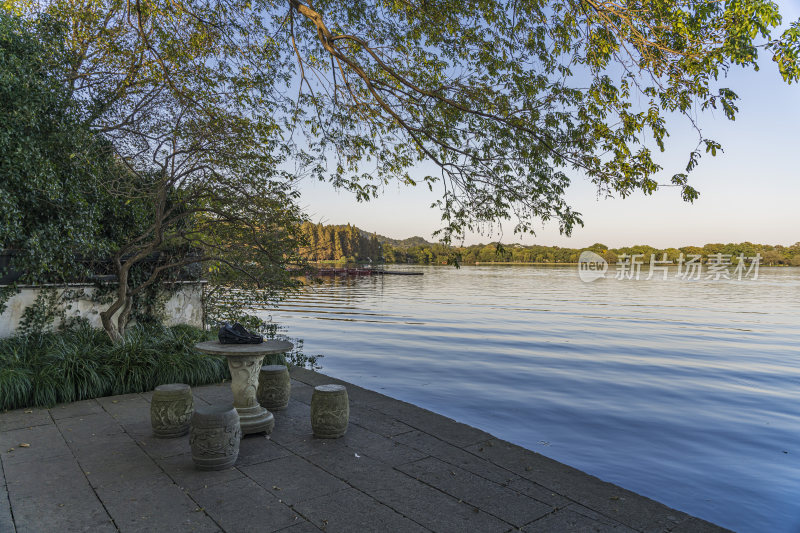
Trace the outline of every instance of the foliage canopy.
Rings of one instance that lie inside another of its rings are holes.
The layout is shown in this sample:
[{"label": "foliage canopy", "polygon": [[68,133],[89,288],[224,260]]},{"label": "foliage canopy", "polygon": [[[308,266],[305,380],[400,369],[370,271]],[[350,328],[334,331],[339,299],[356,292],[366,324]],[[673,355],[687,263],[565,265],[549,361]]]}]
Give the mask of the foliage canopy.
[{"label": "foliage canopy", "polygon": [[[758,67],[759,53],[770,55],[788,84],[799,80],[800,26],[796,22],[780,35],[771,35],[782,21],[776,5],[768,0],[638,0],[621,4],[606,0],[424,1],[391,0],[305,3],[298,0],[221,0],[178,2],[174,0],[49,0],[35,5],[9,0],[3,5],[30,20],[46,17],[64,27],[65,68],[55,73],[78,111],[78,122],[110,143],[117,161],[137,179],[103,179],[109,194],[129,202],[143,199],[151,206],[146,227],[111,251],[121,288],[106,318],[120,311],[119,334],[132,296],[165,273],[197,260],[213,261],[230,278],[250,280],[254,286],[286,286],[284,251],[301,244],[293,183],[307,175],[353,191],[361,201],[377,195],[390,180],[441,187],[442,237],[446,240],[501,218],[514,217],[515,231],[533,232],[535,220],[554,220],[566,234],[582,219],[565,201],[565,190],[575,177],[589,178],[602,194],[627,196],[639,190],[649,195],[662,185],[679,187],[686,201],[698,197],[687,177],[704,153],[715,155],[721,146],[703,135],[698,122],[703,110],[719,107],[731,121],[737,112],[735,91],[724,83],[730,67]],[[697,146],[687,154],[687,166],[663,179],[655,150],[663,150],[668,136],[667,121],[680,116],[697,132]],[[136,283],[130,281],[130,268],[165,249],[184,251],[165,260]]]},{"label": "foliage canopy", "polygon": [[25,271],[27,282],[66,281],[87,276],[93,258],[108,256],[115,244],[140,228],[146,220],[141,202],[120,203],[109,197],[99,176],[112,181],[123,171],[114,159],[109,142],[90,130],[80,119],[79,112],[61,81],[63,74],[61,67],[67,55],[63,45],[63,32],[54,20],[46,16],[33,26],[0,10],[0,154],[0,242],[5,250],[13,250],[15,266]]},{"label": "foliage canopy", "polygon": [[[285,267],[298,245],[300,215],[289,178],[283,180],[277,165],[280,156],[263,117],[269,110],[248,98],[246,87],[237,92],[219,64],[218,75],[171,85],[171,73],[157,60],[148,62],[143,44],[137,49],[128,49],[139,33],[126,25],[109,27],[119,5],[50,5],[21,23],[4,12],[4,19],[16,24],[9,37],[30,44],[33,52],[3,46],[11,62],[27,57],[41,94],[25,94],[29,80],[10,70],[3,88],[11,91],[6,113],[22,122],[17,131],[6,131],[14,149],[28,159],[39,145],[43,155],[28,163],[9,158],[6,162],[19,179],[6,181],[8,199],[19,209],[6,213],[20,231],[3,236],[3,246],[23,255],[38,248],[60,254],[60,263],[46,256],[30,262],[16,261],[29,272],[39,267],[44,277],[73,280],[76,271],[112,271],[118,280],[110,306],[100,316],[110,337],[121,340],[136,301],[161,282],[180,279],[187,266],[205,262],[215,283],[235,282],[242,289],[253,288],[263,301],[274,297],[277,291],[294,285]],[[58,43],[58,53],[37,56],[36,43]],[[40,238],[25,222],[25,215],[50,231]],[[36,123],[33,127],[24,121],[29,102],[34,102],[29,114]],[[99,258],[102,265],[85,266],[83,258]],[[81,228],[84,232],[72,239],[71,227]],[[44,139],[19,134],[31,130]],[[59,101],[47,100],[52,89]],[[143,33],[140,43],[151,42]],[[53,212],[54,201],[63,205]],[[65,116],[60,121],[52,109]]]},{"label": "foliage canopy", "polygon": [[[776,38],[771,33],[782,21],[776,4],[766,0],[639,0],[622,4],[605,0],[437,1],[316,2],[313,7],[298,0],[179,2],[172,0],[50,0],[41,9],[69,25],[68,47],[74,52],[68,79],[73,95],[83,103],[84,121],[111,140],[122,158],[132,166],[183,167],[181,178],[172,177],[171,187],[208,178],[208,168],[224,168],[231,174],[274,174],[293,165],[293,175],[306,173],[354,191],[361,200],[376,195],[390,179],[442,185],[443,236],[447,238],[485,222],[517,214],[517,231],[531,231],[534,218],[555,219],[567,234],[581,218],[564,201],[564,190],[575,176],[587,176],[603,194],[653,193],[661,169],[650,147],[665,148],[668,116],[681,114],[698,133],[697,147],[688,154],[687,167],[667,178],[690,201],[698,196],[687,180],[703,152],[717,153],[721,145],[703,136],[697,122],[700,110],[719,107],[732,120],[737,112],[735,92],[724,84],[724,75],[732,66],[757,67],[759,52],[770,54],[788,83],[799,80],[800,25],[796,22]],[[418,178],[422,162],[434,164],[438,172]],[[175,150],[164,145],[165,133],[170,133]]]}]

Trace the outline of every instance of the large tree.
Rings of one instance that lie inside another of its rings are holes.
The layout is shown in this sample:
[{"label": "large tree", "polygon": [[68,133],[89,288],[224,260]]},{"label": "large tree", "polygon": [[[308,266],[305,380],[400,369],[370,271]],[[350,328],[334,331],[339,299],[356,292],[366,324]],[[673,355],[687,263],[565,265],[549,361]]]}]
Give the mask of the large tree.
[{"label": "large tree", "polygon": [[[208,120],[242,120],[241,127],[263,127],[259,140],[274,151],[294,150],[293,162],[319,178],[353,189],[361,200],[373,196],[388,179],[441,184],[445,235],[516,213],[525,232],[534,218],[555,218],[566,233],[580,220],[564,201],[564,190],[575,176],[587,176],[603,193],[627,195],[637,190],[653,193],[661,167],[647,144],[663,148],[667,136],[666,117],[681,114],[699,138],[685,168],[669,174],[665,184],[681,187],[686,200],[697,197],[686,176],[704,152],[716,153],[720,145],[701,134],[698,110],[719,107],[732,120],[736,112],[736,93],[724,83],[724,73],[733,66],[757,66],[759,51],[770,53],[786,81],[797,81],[800,32],[797,22],[776,39],[770,33],[781,21],[776,4],[764,0],[714,1],[647,0],[622,4],[597,0],[361,2],[240,1],[106,0],[91,2],[55,0],[45,8],[71,24],[70,44],[77,51],[70,85],[87,103],[86,120],[115,140],[123,156],[148,155],[133,139],[152,129],[169,129],[180,107],[193,107],[197,126]],[[417,176],[421,161],[436,164],[439,174]]]},{"label": "large tree", "polygon": [[[114,11],[103,11],[97,6],[58,6],[23,20],[3,9],[0,90],[3,96],[0,145],[5,148],[2,162],[0,248],[14,251],[14,266],[25,270],[25,281],[76,281],[94,274],[115,273],[110,305],[100,315],[105,330],[115,341],[123,338],[137,299],[145,298],[151,288],[184,278],[189,265],[204,264],[207,276],[219,284],[235,283],[238,289],[251,289],[248,303],[271,301],[280,290],[296,285],[286,268],[299,244],[301,216],[290,177],[284,180],[278,165],[282,153],[262,116],[248,112],[248,106],[269,107],[249,101],[246,87],[235,96],[231,78],[213,78],[171,86],[159,61],[149,61],[142,48],[136,50],[136,30],[107,26]],[[112,47],[97,55],[92,45]]]},{"label": "large tree", "polygon": [[11,267],[23,275],[20,282],[31,283],[75,281],[90,276],[93,259],[108,256],[118,243],[141,231],[146,221],[145,206],[135,200],[121,204],[107,194],[103,180],[113,181],[128,174],[114,157],[110,143],[84,124],[76,105],[63,83],[64,72],[61,66],[69,54],[63,44],[63,33],[55,20],[45,17],[33,24],[4,11],[0,11],[0,163],[0,249],[12,255]]},{"label": "large tree", "polygon": [[[518,216],[517,231],[532,231],[531,220],[555,218],[567,234],[580,219],[564,201],[564,190],[576,175],[589,178],[602,194],[626,196],[637,190],[650,194],[662,185],[681,187],[684,200],[692,201],[698,194],[687,179],[704,151],[715,155],[720,145],[702,135],[698,110],[719,107],[731,121],[737,112],[735,91],[725,85],[724,74],[733,66],[756,67],[759,50],[770,53],[786,82],[797,81],[800,28],[796,22],[776,40],[769,34],[781,21],[776,4],[763,0],[719,1],[646,0],[626,3],[590,0],[367,2],[305,2],[289,0],[288,23],[277,15],[272,19],[278,35],[283,23],[296,56],[300,101],[307,102],[306,133],[323,163],[315,169],[319,177],[350,186],[363,196],[376,191],[375,185],[397,176],[409,184],[422,180],[443,186],[444,237],[511,214]],[[656,181],[662,169],[648,145],[664,150],[669,115],[682,115],[697,134],[697,146],[688,154],[686,167],[669,173],[664,183]],[[414,164],[428,160],[438,167],[439,175],[415,177]]]},{"label": "large tree", "polygon": [[[651,193],[663,185],[680,187],[685,200],[697,198],[687,176],[704,152],[716,153],[721,146],[701,133],[699,110],[720,107],[729,119],[736,117],[736,95],[723,76],[732,67],[757,67],[759,53],[771,55],[786,82],[797,81],[800,28],[796,22],[780,36],[770,34],[782,22],[776,5],[765,0],[642,0],[624,3],[596,0],[367,2],[238,0],[51,0],[32,8],[16,4],[31,17],[44,13],[67,24],[66,44],[72,53],[64,82],[73,98],[82,103],[84,123],[110,141],[119,159],[151,185],[140,192],[154,204],[150,227],[114,254],[121,285],[111,311],[125,310],[134,288],[125,282],[126,271],[158,249],[181,242],[192,248],[223,247],[224,239],[206,237],[221,221],[236,226],[248,204],[262,195],[290,203],[292,180],[308,175],[351,190],[362,200],[375,196],[391,180],[441,187],[442,235],[446,239],[488,222],[514,216],[517,231],[532,231],[534,221],[554,219],[566,234],[582,220],[564,200],[564,192],[573,178],[590,179],[602,194]],[[649,145],[664,150],[670,116],[682,116],[697,133],[697,146],[689,152],[685,168],[663,170]],[[252,261],[227,263],[258,281],[258,269],[247,270]],[[110,187],[123,198],[138,195],[127,185]],[[186,220],[203,222],[203,231],[187,229]],[[182,265],[182,260],[163,264],[163,271]],[[269,231],[287,227],[279,220]],[[229,190],[239,195],[231,205]]]}]

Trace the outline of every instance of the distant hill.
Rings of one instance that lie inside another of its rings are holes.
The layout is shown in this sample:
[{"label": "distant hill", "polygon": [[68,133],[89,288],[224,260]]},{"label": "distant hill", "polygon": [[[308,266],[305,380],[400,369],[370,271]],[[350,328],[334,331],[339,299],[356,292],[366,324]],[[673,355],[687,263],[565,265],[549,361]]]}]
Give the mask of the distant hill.
[{"label": "distant hill", "polygon": [[[434,243],[432,243],[419,236],[415,236],[400,240],[380,235],[376,235],[378,242],[382,244],[388,244],[397,249],[406,249],[417,246],[433,246]],[[367,236],[373,235],[374,234],[359,230]]]},{"label": "distant hill", "polygon": [[612,248],[598,242],[586,248],[574,248],[516,243],[500,246],[494,243],[465,246],[450,246],[439,243],[433,243],[419,236],[397,239],[371,233],[350,224],[333,226],[305,223],[303,227],[311,243],[300,250],[302,256],[314,261],[334,261],[371,262],[432,264],[517,263],[544,264],[577,263],[582,250],[590,250],[600,255],[609,263],[616,263],[620,256],[628,257],[637,256],[647,266],[651,258],[665,260],[670,264],[678,264],[682,257],[700,256],[704,265],[714,256],[719,254],[718,262],[725,260],[727,265],[735,265],[740,257],[751,261],[759,256],[759,264],[767,266],[775,265],[800,266],[800,241],[790,246],[755,244],[750,242],[736,243],[710,243],[701,247],[693,246],[660,249],[646,245]]},{"label": "distant hill", "polygon": [[394,239],[368,232],[351,224],[335,225],[314,224],[310,222],[304,222],[301,227],[307,242],[297,250],[301,256],[308,260],[314,261],[355,262],[380,262],[384,260],[394,262],[398,256],[404,257],[413,250],[438,248],[442,246],[430,242],[418,236],[400,240]]}]

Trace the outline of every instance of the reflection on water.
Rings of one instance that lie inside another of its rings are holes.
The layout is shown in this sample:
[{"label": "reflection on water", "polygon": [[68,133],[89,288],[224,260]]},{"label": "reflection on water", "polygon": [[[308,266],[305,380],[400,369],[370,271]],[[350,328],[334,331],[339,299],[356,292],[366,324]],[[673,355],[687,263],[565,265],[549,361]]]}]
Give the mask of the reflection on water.
[{"label": "reflection on water", "polygon": [[323,372],[421,406],[469,424],[677,508],[740,531],[800,532],[800,268],[763,268],[757,281],[603,280],[583,284],[575,268],[479,267],[414,267],[425,276],[394,276],[331,280],[307,290],[271,313],[276,321],[288,325],[290,334],[304,338],[306,353],[325,353]]}]

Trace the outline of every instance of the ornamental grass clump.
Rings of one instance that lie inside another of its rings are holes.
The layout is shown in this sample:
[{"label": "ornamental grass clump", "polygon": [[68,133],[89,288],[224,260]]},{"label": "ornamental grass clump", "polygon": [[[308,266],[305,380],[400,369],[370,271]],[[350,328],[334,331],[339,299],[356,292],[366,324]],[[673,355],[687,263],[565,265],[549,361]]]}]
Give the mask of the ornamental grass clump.
[{"label": "ornamental grass clump", "polygon": [[95,329],[84,323],[79,323],[61,332],[37,333],[0,340],[0,410],[37,406],[48,407],[60,402],[70,402],[110,395],[148,391],[163,383],[183,382],[193,386],[219,382],[230,377],[226,362],[223,358],[199,354],[193,348],[195,343],[215,337],[213,333],[189,326],[131,326],[123,342],[112,343],[103,331]]}]

